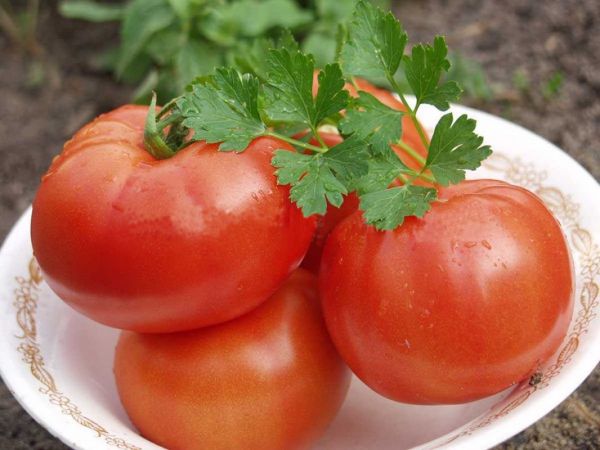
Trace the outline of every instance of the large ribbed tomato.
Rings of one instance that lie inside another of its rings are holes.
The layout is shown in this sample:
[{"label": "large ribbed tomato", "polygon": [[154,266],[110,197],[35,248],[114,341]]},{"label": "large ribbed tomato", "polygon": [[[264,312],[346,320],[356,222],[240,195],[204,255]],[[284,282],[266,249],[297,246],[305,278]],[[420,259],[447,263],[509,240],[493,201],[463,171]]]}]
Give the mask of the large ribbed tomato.
[{"label": "large ribbed tomato", "polygon": [[145,332],[171,332],[219,323],[246,313],[268,298],[298,265],[306,252],[314,231],[314,219],[306,219],[289,199],[289,188],[277,185],[270,160],[275,149],[290,149],[287,144],[270,138],[256,138],[243,153],[219,152],[216,145],[194,143],[167,160],[156,160],[142,146],[146,106],[125,106],[100,117],[80,130],[65,146],[44,177],[33,205],[32,238],[34,253],[51,288],[71,306],[95,320],[111,326]]},{"label": "large ribbed tomato", "polygon": [[569,252],[558,222],[536,196],[525,189],[496,180],[478,180],[439,190],[439,200],[423,218],[408,217],[403,225],[392,231],[379,231],[365,224],[362,215],[358,212],[341,222],[329,236],[324,251],[320,274],[320,288],[326,321],[334,343],[355,374],[376,391],[395,400],[414,403],[461,403],[496,393],[530,376],[555,352],[566,333],[572,313],[573,280]]},{"label": "large ribbed tomato", "polygon": [[223,450],[244,449],[259,450],[306,449],[320,436],[341,406],[349,385],[349,371],[333,347],[324,324],[317,295],[315,276],[300,269],[266,302],[248,314],[223,324],[183,333],[142,335],[130,332],[123,332],[116,349],[114,371],[121,400],[132,421],[145,437],[171,450]]}]

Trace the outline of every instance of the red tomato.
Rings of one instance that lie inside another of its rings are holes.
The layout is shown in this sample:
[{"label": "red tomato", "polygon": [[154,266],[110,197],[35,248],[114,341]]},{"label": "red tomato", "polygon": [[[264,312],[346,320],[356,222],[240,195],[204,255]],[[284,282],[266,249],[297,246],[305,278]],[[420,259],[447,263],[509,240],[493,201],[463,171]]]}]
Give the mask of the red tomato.
[{"label": "red tomato", "polygon": [[349,385],[349,372],[334,348],[326,331],[316,292],[316,278],[305,271],[297,270],[271,299],[245,316],[223,324],[185,333],[144,335],[128,332],[122,334],[116,349],[114,371],[121,400],[132,421],[145,437],[169,449],[209,449],[213,450],[258,449],[265,450],[306,448],[320,436],[341,406]]},{"label": "red tomato", "polygon": [[439,199],[423,219],[409,217],[402,226],[392,231],[381,232],[365,224],[360,213],[356,213],[337,226],[327,240],[320,273],[320,288],[327,325],[336,346],[354,373],[378,393],[398,401],[425,404],[466,402],[496,393],[532,375],[557,349],[566,333],[572,313],[573,282],[569,252],[559,224],[538,198],[525,189],[494,180],[476,180],[440,190]]},{"label": "red tomato", "polygon": [[169,159],[158,161],[144,150],[142,142],[146,107],[126,106],[100,117],[77,133],[55,160],[44,177],[33,205],[32,240],[35,255],[51,288],[71,306],[95,320],[114,327],[145,332],[171,332],[219,323],[246,313],[268,298],[299,264],[306,252],[314,231],[314,219],[305,219],[298,208],[289,201],[289,188],[277,185],[270,160],[275,149],[291,147],[271,138],[256,139],[244,153],[218,152],[217,146],[196,142]]}]

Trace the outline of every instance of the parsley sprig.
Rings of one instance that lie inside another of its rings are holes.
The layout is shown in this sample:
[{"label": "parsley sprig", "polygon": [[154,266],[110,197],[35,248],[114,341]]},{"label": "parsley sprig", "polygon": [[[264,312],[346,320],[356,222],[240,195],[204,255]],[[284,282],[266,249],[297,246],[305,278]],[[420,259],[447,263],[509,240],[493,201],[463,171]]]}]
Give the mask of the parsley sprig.
[{"label": "parsley sprig", "polygon": [[[367,2],[359,1],[350,21],[341,28],[337,60],[317,72],[318,86],[313,93],[315,63],[312,55],[302,52],[289,33],[269,48],[262,48],[254,66],[249,58],[245,74],[231,68],[219,68],[213,76],[196,79],[183,95],[170,102],[157,115],[151,107],[146,130],[146,145],[156,157],[169,157],[193,141],[200,140],[218,144],[221,151],[244,151],[253,139],[263,136],[272,136],[293,145],[298,151],[276,150],[272,162],[279,184],[290,185],[290,197],[306,215],[325,214],[328,204],[339,207],[348,193],[356,192],[366,221],[381,230],[395,229],[408,216],[423,217],[437,197],[436,185],[448,185],[464,180],[466,170],[476,169],[492,151],[475,132],[475,121],[463,115],[455,120],[451,112],[440,119],[430,140],[416,117],[421,104],[429,104],[445,112],[462,91],[454,81],[439,82],[450,67],[444,37],[436,37],[432,44],[414,45],[409,55],[404,53],[409,38],[396,18]],[[391,108],[361,89],[357,77],[388,81],[404,106],[404,111]],[[412,121],[428,154],[424,158],[402,139],[402,119],[406,114]],[[319,133],[322,126],[334,127],[344,139],[338,145],[328,146]],[[397,81],[398,72],[403,73],[415,97],[413,104],[404,96]],[[422,165],[416,170],[408,167],[393,150],[393,146],[408,154]],[[358,93],[352,98],[348,86]]]}]

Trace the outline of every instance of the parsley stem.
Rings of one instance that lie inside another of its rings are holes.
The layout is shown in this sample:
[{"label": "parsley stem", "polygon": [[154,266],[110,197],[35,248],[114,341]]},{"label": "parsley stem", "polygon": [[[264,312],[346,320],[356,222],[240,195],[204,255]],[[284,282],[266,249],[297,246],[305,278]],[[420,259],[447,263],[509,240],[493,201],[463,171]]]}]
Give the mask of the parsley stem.
[{"label": "parsley stem", "polygon": [[429,182],[433,184],[435,184],[437,183],[436,179],[422,172],[421,172],[417,174],[417,178],[419,178]]},{"label": "parsley stem", "polygon": [[301,147],[319,153],[324,153],[330,150],[326,147],[320,147],[307,143],[301,141],[296,139],[290,138],[284,135],[272,131],[268,131],[263,135],[273,137],[279,139],[288,143],[292,145]]},{"label": "parsley stem", "polygon": [[413,110],[403,94],[401,89],[397,82],[392,75],[388,73],[387,76],[388,81],[394,90],[399,96],[401,101],[405,107],[415,127],[424,146],[428,149],[430,144],[429,140],[426,135],[422,126],[417,119],[416,115],[416,111],[419,105]]},{"label": "parsley stem", "polygon": [[402,149],[410,156],[418,162],[423,165],[426,163],[426,159],[418,153],[418,152],[405,142],[401,140],[400,140],[396,142],[396,145]]},{"label": "parsley stem", "polygon": [[325,151],[327,151],[328,148],[321,136],[317,131],[316,128],[312,128],[312,133],[318,142],[321,148]]},{"label": "parsley stem", "polygon": [[410,178],[403,174],[401,174],[397,177],[405,184],[412,184],[414,180],[419,179],[421,179],[433,184],[436,184],[436,180],[432,177],[422,172],[416,172],[411,170],[410,172],[406,172],[410,175]]}]

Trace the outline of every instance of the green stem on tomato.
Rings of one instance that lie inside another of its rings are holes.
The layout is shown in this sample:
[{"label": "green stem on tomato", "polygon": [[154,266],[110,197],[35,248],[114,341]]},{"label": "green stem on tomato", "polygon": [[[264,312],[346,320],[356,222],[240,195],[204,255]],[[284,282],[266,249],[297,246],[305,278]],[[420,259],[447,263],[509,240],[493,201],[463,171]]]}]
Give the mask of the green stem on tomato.
[{"label": "green stem on tomato", "polygon": [[175,151],[168,146],[164,140],[163,129],[158,127],[156,119],[156,95],[154,92],[150,105],[146,119],[144,131],[144,146],[149,153],[157,159],[166,159],[174,156]]},{"label": "green stem on tomato", "polygon": [[320,147],[295,139],[286,136],[273,131],[268,131],[263,135],[276,138],[286,142],[292,145],[297,146],[319,153],[324,153],[330,149],[323,143],[324,147]]}]

